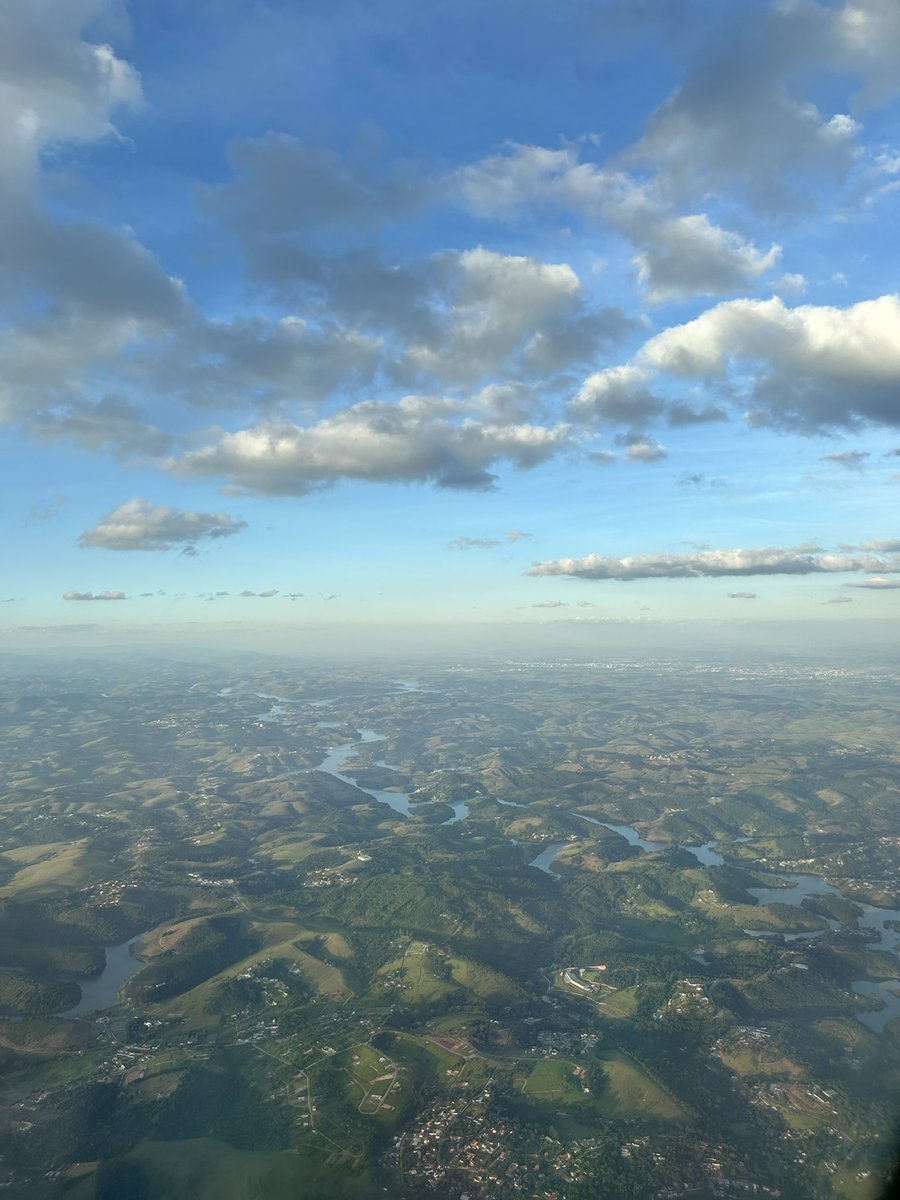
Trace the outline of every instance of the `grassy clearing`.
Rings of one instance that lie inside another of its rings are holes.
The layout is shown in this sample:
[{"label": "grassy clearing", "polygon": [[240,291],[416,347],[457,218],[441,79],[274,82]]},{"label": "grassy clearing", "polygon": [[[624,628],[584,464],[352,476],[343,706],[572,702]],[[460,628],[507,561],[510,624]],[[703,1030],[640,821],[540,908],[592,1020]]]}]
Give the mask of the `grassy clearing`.
[{"label": "grassy clearing", "polygon": [[408,946],[402,957],[385,964],[377,973],[390,982],[398,982],[403,990],[403,998],[413,1002],[437,1002],[457,990],[455,984],[443,977],[444,973],[443,963],[439,961],[432,948],[425,943],[413,941]]},{"label": "grassy clearing", "polygon": [[266,959],[283,959],[298,964],[304,977],[317,994],[332,1000],[344,1001],[352,992],[340,969],[309,954],[297,943],[306,931],[293,924],[282,922],[254,922],[254,929],[264,934],[266,941],[264,946],[247,957],[237,961],[192,989],[161,1005],[147,1005],[148,1011],[161,1014],[171,1011],[182,1013],[189,1027],[195,1028],[218,1023],[218,1016],[212,1016],[207,1010],[207,1006],[222,983]]},{"label": "grassy clearing", "polygon": [[23,846],[3,852],[2,857],[22,867],[34,864],[57,855],[70,848],[71,842],[57,842]]},{"label": "grassy clearing", "polygon": [[625,1055],[617,1054],[604,1062],[604,1069],[608,1082],[607,1090],[599,1098],[600,1109],[604,1116],[615,1118],[629,1117],[652,1118],[667,1120],[685,1120],[688,1116],[674,1096],[648,1075],[635,1063]]},{"label": "grassy clearing", "polygon": [[717,899],[710,893],[703,893],[693,901],[693,905],[701,910],[707,918],[731,922],[743,928],[762,930],[791,932],[820,930],[826,927],[826,922],[805,909],[796,906],[778,903],[754,905],[724,902]]},{"label": "grassy clearing", "polygon": [[[118,801],[127,803],[130,808],[137,802],[153,808],[171,804],[184,794],[174,787],[170,779],[164,777],[128,782],[124,789],[119,792],[109,794],[107,798],[112,807]],[[118,773],[114,770],[109,773],[114,777]]]},{"label": "grassy clearing", "polygon": [[769,1078],[801,1078],[804,1073],[802,1068],[773,1047],[772,1046],[737,1046],[729,1047],[720,1054],[721,1061],[738,1075],[745,1076],[761,1076]]},{"label": "grassy clearing", "polygon": [[[50,843],[40,847],[26,847],[26,863],[0,890],[0,897],[35,898],[78,888],[113,875],[116,870],[106,856],[90,849],[86,839],[72,843]],[[16,861],[15,856],[21,851],[12,851],[5,856]]]},{"label": "grassy clearing", "polygon": [[813,1029],[835,1043],[846,1053],[864,1053],[871,1052],[877,1037],[859,1021],[854,1018],[831,1018],[818,1021],[813,1024]]},{"label": "grassy clearing", "polygon": [[255,852],[260,856],[272,860],[275,864],[285,866],[296,865],[315,852],[320,849],[317,838],[286,838],[259,844]]},{"label": "grassy clearing", "polygon": [[406,1106],[412,1094],[410,1072],[388,1056],[367,1045],[360,1045],[351,1048],[342,1055],[337,1064],[347,1072],[347,1098],[364,1115],[372,1116],[385,1123],[391,1123]]},{"label": "grassy clearing", "polygon": [[637,1001],[636,999],[637,987],[621,989],[614,993],[604,993],[598,1004],[598,1011],[600,1015],[616,1018],[623,1018],[632,1016],[636,1010]]},{"label": "grassy clearing", "polygon": [[[81,1053],[59,1055],[55,1057],[44,1059],[37,1053],[29,1063],[27,1077],[23,1076],[22,1084],[30,1095],[37,1091],[59,1089],[80,1081],[99,1069],[101,1063],[108,1058],[108,1048],[89,1045]],[[11,1089],[19,1085],[10,1079],[7,1084]],[[12,1090],[6,1094],[8,1100]],[[35,1063],[32,1068],[31,1061]]]},{"label": "grassy clearing", "polygon": [[63,1050],[82,1049],[93,1041],[94,1036],[90,1026],[85,1022],[64,1020],[52,1017],[0,1022],[0,1044],[25,1053],[44,1054],[56,1054]]},{"label": "grassy clearing", "polygon": [[832,1186],[837,1196],[846,1198],[846,1200],[874,1200],[878,1196],[883,1194],[879,1179],[872,1177],[861,1180],[857,1179],[852,1168],[837,1171],[832,1178]]},{"label": "grassy clearing", "polygon": [[[342,934],[335,932],[325,932],[320,934],[311,934],[310,937],[321,936],[327,953],[333,957],[343,959],[353,958],[353,949]],[[302,940],[306,940],[305,936]]]},{"label": "grassy clearing", "polygon": [[523,1084],[523,1093],[531,1098],[559,1102],[567,1102],[584,1101],[583,1085],[576,1073],[575,1063],[565,1059],[554,1058],[540,1061],[533,1066]]},{"label": "grassy clearing", "polygon": [[431,950],[425,943],[411,942],[403,958],[401,969],[408,990],[406,994],[411,1001],[438,1001],[454,991],[453,985],[438,974],[440,968]]},{"label": "grassy clearing", "polygon": [[174,923],[168,922],[144,936],[135,948],[136,956],[142,961],[149,961],[162,954],[175,949],[191,929],[203,923],[205,917],[197,917]]},{"label": "grassy clearing", "polygon": [[502,973],[469,959],[452,957],[447,960],[454,981],[482,998],[496,998],[508,1000],[517,997],[521,991],[514,982]]},{"label": "grassy clearing", "polygon": [[434,1078],[444,1084],[450,1071],[457,1072],[464,1064],[465,1060],[431,1041],[404,1034],[398,1037],[395,1047],[391,1052],[392,1057],[401,1062],[418,1068],[421,1073]]}]

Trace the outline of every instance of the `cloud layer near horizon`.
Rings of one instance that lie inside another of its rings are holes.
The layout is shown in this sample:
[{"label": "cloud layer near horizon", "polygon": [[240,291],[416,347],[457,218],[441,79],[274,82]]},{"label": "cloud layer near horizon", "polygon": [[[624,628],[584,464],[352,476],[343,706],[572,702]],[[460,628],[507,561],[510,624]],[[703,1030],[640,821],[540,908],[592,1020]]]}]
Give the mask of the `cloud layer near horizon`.
[{"label": "cloud layer near horizon", "polygon": [[115,601],[128,599],[125,593],[120,591],[106,591],[98,593],[73,591],[69,591],[63,594],[62,599],[66,601]]},{"label": "cloud layer near horizon", "polygon": [[536,563],[525,573],[530,576],[567,576],[580,579],[629,581],[641,579],[830,574],[853,572],[900,572],[900,558],[865,555],[831,554],[819,547],[801,547],[783,549],[766,547],[699,551],[684,555],[646,555],[618,558],[593,554],[578,558],[565,558]]}]

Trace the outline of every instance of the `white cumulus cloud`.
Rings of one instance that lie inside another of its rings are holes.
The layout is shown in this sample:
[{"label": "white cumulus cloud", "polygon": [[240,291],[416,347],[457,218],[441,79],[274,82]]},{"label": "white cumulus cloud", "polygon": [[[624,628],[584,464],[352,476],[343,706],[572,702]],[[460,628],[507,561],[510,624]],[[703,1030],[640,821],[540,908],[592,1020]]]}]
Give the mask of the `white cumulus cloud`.
[{"label": "white cumulus cloud", "polygon": [[569,444],[569,429],[567,425],[498,424],[469,417],[459,420],[460,405],[439,398],[407,396],[395,403],[366,401],[342,410],[308,427],[294,424],[259,425],[232,433],[223,433],[207,445],[170,461],[170,469],[179,476],[220,477],[241,489],[270,494],[301,495],[344,479],[380,482],[432,483],[449,489],[482,490],[493,488],[494,476],[490,468],[504,461],[526,469],[547,460]]},{"label": "white cumulus cloud", "polygon": [[845,307],[804,305],[790,308],[777,298],[766,300],[741,299],[723,302],[684,324],[671,327],[647,341],[638,359],[643,367],[687,378],[726,379],[732,366],[751,373],[751,382],[745,394],[752,406],[750,417],[758,423],[791,426],[806,432],[834,426],[851,426],[863,420],[900,425],[900,296],[886,295]]},{"label": "white cumulus cloud", "polygon": [[97,525],[81,534],[78,544],[84,548],[100,548],[112,550],[145,550],[166,551],[178,546],[190,550],[200,541],[215,540],[231,536],[246,528],[246,522],[233,518],[224,512],[208,513],[182,510],[169,506],[155,506],[144,500],[135,498],[120,505],[104,516]]}]

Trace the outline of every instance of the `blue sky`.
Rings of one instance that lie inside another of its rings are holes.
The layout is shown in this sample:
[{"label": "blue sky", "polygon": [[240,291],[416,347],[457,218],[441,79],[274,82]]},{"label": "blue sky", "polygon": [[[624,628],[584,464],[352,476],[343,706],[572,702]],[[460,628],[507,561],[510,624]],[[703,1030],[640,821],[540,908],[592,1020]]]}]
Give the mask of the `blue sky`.
[{"label": "blue sky", "polygon": [[900,567],[900,301],[897,297],[900,12],[894,0],[780,0],[729,5],[701,0],[597,0],[593,3],[252,3],[247,0],[35,0],[0,13],[0,95],[7,118],[0,140],[0,412],[7,543],[0,626],[12,645],[22,627],[111,630],[372,623],[867,620],[896,616]]}]

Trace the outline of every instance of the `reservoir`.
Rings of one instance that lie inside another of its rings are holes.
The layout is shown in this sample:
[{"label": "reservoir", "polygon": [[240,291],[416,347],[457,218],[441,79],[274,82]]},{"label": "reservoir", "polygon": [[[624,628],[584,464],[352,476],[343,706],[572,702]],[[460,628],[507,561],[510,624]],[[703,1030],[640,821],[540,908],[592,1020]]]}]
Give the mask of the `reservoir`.
[{"label": "reservoir", "polygon": [[591,823],[604,827],[622,836],[630,845],[635,846],[646,852],[651,852],[676,848],[685,850],[693,855],[702,866],[719,866],[724,864],[724,857],[713,849],[714,843],[708,842],[698,846],[689,846],[676,843],[650,841],[641,837],[631,825],[606,822],[582,813],[574,814]]},{"label": "reservoir", "polygon": [[881,981],[860,980],[853,983],[853,989],[858,995],[877,998],[884,1003],[884,1007],[877,1011],[856,1014],[858,1020],[874,1032],[881,1033],[889,1021],[900,1017],[900,995],[896,990],[900,985],[899,980]]},{"label": "reservoir", "polygon": [[[841,896],[842,892],[819,876],[794,873],[778,873],[785,882],[783,887],[750,887],[746,890],[762,904],[785,904],[799,907],[806,897],[825,894]],[[881,1033],[889,1021],[900,1017],[900,980],[855,980],[851,985],[857,995],[874,998],[882,1002],[883,1007],[877,1011],[857,1013],[856,1018],[875,1033]],[[863,912],[848,928],[867,929],[877,934],[878,939],[869,947],[897,955],[900,950],[900,931],[884,927],[887,920],[900,921],[900,909],[883,909],[858,901],[853,901]],[[578,812],[585,821],[607,828],[623,837],[629,844],[647,852],[672,848],[677,844],[656,842],[642,838],[632,826],[604,821]],[[766,931],[744,931],[755,937],[780,937],[787,943],[813,939],[842,926],[836,919],[824,917],[828,927],[807,932],[781,933]],[[713,849],[713,842],[697,846],[678,846],[688,851],[704,866],[718,866],[724,863],[724,857]],[[560,875],[552,870],[553,861],[566,843],[556,843],[547,847],[529,864],[559,879]]]},{"label": "reservoir", "polygon": [[119,989],[145,965],[133,956],[130,949],[147,934],[142,933],[122,944],[106,948],[104,969],[99,976],[79,979],[82,994],[78,1005],[58,1015],[67,1018],[82,1017],[110,1007],[117,1003]]},{"label": "reservoir", "polygon": [[[107,966],[97,979],[84,981],[81,1004],[64,1015],[73,1017],[114,1005],[119,987],[141,967],[129,952],[134,940],[107,950]],[[406,793],[360,787],[344,770],[358,746],[387,739],[373,730],[361,728],[358,740],[331,749],[316,768],[356,788],[409,820],[412,804]],[[799,906],[804,898],[818,894],[842,895],[841,891],[818,876],[792,873],[778,873],[787,886],[747,888],[760,904],[783,904]],[[587,822],[609,829],[645,853],[677,848],[688,851],[704,867],[722,866],[725,860],[711,841],[697,846],[647,840],[628,824],[605,821],[583,813],[574,813]],[[900,1017],[900,980],[858,980],[851,985],[859,996],[878,998],[884,1005],[879,1011],[856,1014],[858,1020],[874,1032],[881,1033],[889,1020]],[[900,931],[884,928],[885,920],[900,921],[900,909],[882,909],[854,900],[863,912],[848,928],[868,929],[879,935],[872,948],[896,954],[900,951]],[[558,880],[560,876],[551,866],[567,842],[547,844],[528,864]],[[258,697],[272,702],[268,711],[255,719],[274,723],[287,712],[283,706],[292,702],[282,697],[257,692]],[[752,931],[753,936],[780,936],[786,942],[797,942],[821,936],[827,929],[773,935],[767,931]],[[466,803],[451,804],[453,815],[442,825],[449,826],[465,820],[470,811]],[[421,690],[416,680],[393,680],[401,693]],[[500,805],[515,808],[528,807],[517,802],[493,797]],[[830,931],[842,927],[832,918],[824,918]],[[277,779],[307,772],[298,770],[271,777]],[[305,702],[312,705],[328,705],[331,701]],[[333,722],[319,722],[319,728],[328,728]],[[381,761],[378,765],[388,770],[388,764]]]},{"label": "reservoir", "polygon": [[[331,749],[316,769],[347,783],[375,799],[378,803],[386,805],[406,818],[410,818],[411,801],[406,793],[365,788],[355,783],[352,777],[342,773],[342,769],[353,756],[358,745],[386,740],[385,736],[369,729],[359,729],[360,740]],[[454,816],[448,824],[457,819],[462,820],[464,816]]]},{"label": "reservoir", "polygon": [[441,823],[444,826],[449,826],[465,820],[468,816],[470,811],[467,804],[461,802],[450,805],[454,815],[447,820]]},{"label": "reservoir", "polygon": [[551,844],[543,849],[528,865],[544,872],[550,875],[554,878],[560,878],[559,874],[552,870],[552,864],[559,852],[566,846],[567,842],[560,842]]},{"label": "reservoir", "polygon": [[[855,1014],[858,1020],[874,1032],[880,1034],[890,1020],[900,1017],[900,997],[894,989],[900,987],[900,980],[854,980],[851,985],[857,995],[879,999],[885,1006],[876,1011]],[[746,889],[763,904],[776,903],[798,905],[808,896],[826,894],[840,896],[841,891],[818,876],[787,873],[782,877],[790,882],[786,888],[754,887]],[[900,945],[900,932],[885,927],[884,921],[900,919],[900,910],[878,908],[860,901],[852,901],[862,910],[862,915],[846,927],[870,930],[878,935],[878,939],[869,948],[896,954]],[[785,941],[797,941],[821,935],[825,930],[808,933],[781,934]],[[840,928],[840,922],[826,917],[830,929]]]}]

